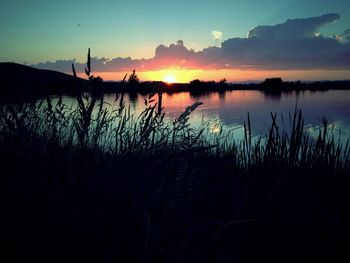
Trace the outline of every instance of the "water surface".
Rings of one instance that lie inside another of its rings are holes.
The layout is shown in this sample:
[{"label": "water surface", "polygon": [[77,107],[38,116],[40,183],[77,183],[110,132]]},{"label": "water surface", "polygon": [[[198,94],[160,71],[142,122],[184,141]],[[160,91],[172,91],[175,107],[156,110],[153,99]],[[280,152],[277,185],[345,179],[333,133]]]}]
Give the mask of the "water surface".
[{"label": "water surface", "polygon": [[[296,106],[301,109],[305,120],[305,131],[316,137],[318,134],[323,117],[326,117],[332,130],[334,135],[340,136],[343,141],[350,136],[350,90],[335,90],[311,92],[312,91],[294,92],[275,94],[268,94],[264,92],[255,90],[242,90],[240,91],[228,91],[220,93],[215,92],[199,95],[194,95],[189,92],[183,92],[170,94],[164,93],[162,103],[167,121],[172,121],[176,118],[184,111],[186,107],[198,101],[203,102],[201,106],[191,114],[190,123],[198,128],[203,118],[219,125],[212,124],[210,128],[213,133],[220,132],[220,130],[233,130],[237,139],[243,137],[243,123],[247,121],[247,115],[249,112],[253,136],[265,135],[271,125],[271,113],[277,113],[280,127],[289,130],[289,114],[293,115]],[[144,99],[147,95],[136,95],[132,96],[125,94],[126,105],[130,105],[132,112],[138,114],[145,108]],[[110,94],[105,96],[105,101],[112,105],[115,100],[115,94]]]}]

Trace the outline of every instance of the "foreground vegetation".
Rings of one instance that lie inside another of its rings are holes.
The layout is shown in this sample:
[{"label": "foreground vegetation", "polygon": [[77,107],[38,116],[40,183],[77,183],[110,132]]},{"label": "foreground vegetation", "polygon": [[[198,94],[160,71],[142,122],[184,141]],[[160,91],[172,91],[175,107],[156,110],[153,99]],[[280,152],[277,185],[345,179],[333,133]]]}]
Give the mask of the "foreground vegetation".
[{"label": "foreground vegetation", "polygon": [[[107,110],[101,94],[94,92],[90,95],[76,91],[77,106],[64,105],[61,98],[23,104],[2,104],[0,110],[0,151],[2,207],[2,238],[6,245],[2,254],[10,262],[255,262],[259,260],[274,262],[311,262],[322,259],[331,262],[349,262],[348,252],[350,212],[349,203],[350,150],[348,145],[340,145],[330,132],[326,119],[316,141],[304,133],[304,123],[300,109],[290,119],[292,131],[283,131],[279,128],[276,115],[272,114],[271,128],[261,140],[252,140],[249,116],[244,126],[245,140],[236,142],[230,133],[222,133],[208,139],[208,125],[197,128],[191,127],[188,122],[190,115],[201,103],[192,104],[173,122],[165,122],[161,93],[149,95],[145,100],[145,110],[138,116],[132,115],[121,94],[117,95],[112,110]],[[100,86],[101,79],[90,76],[90,67],[87,68],[92,89]]]}]

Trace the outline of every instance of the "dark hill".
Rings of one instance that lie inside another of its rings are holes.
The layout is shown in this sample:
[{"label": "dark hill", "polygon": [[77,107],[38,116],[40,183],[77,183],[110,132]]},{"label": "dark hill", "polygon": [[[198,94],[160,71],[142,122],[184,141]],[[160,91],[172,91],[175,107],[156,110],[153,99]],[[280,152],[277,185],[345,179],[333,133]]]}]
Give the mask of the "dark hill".
[{"label": "dark hill", "polygon": [[0,63],[0,95],[3,97],[33,96],[53,94],[73,93],[75,87],[79,86],[83,87],[87,81],[73,76],[59,72],[48,70],[37,69],[29,66],[13,63],[6,62],[4,63]]}]

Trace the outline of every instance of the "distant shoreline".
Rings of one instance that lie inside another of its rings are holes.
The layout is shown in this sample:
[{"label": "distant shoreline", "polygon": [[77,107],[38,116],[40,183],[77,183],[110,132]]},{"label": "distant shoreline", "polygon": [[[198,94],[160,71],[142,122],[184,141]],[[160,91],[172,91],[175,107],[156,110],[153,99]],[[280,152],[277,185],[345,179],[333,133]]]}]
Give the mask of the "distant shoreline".
[{"label": "distant shoreline", "polygon": [[[119,93],[117,92],[146,94],[157,92],[171,93],[184,92],[189,92],[194,94],[198,94],[212,92],[222,92],[240,90],[256,90],[264,92],[268,94],[278,95],[284,92],[301,91],[350,90],[350,80],[326,81],[305,82],[299,81],[284,81],[280,78],[269,78],[260,83],[228,83],[225,79],[218,82],[212,81],[208,81],[194,80],[189,83],[176,83],[170,84],[160,81],[149,81],[133,83],[113,81],[106,81],[101,85],[101,89],[98,94],[107,93]],[[60,95],[67,95],[74,96],[77,90],[88,92],[91,90],[88,80],[77,78],[64,73],[48,70],[42,70],[19,64],[13,63],[0,63],[0,71],[3,77],[0,83],[0,100],[34,99],[47,96]]]},{"label": "distant shoreline", "polygon": [[252,90],[263,91],[269,93],[275,93],[297,91],[315,91],[338,90],[350,90],[350,80],[330,81],[300,82],[302,81],[289,82],[271,83],[265,80],[263,83],[245,83],[241,84],[235,83],[223,83],[211,81],[205,82],[201,81],[194,84],[192,83],[177,83],[169,84],[162,82],[140,82],[136,87],[130,88],[127,83],[115,82],[104,82],[104,93],[123,92],[129,92],[146,93],[158,91],[167,93],[186,92],[197,93],[216,92],[220,92],[240,90]]}]

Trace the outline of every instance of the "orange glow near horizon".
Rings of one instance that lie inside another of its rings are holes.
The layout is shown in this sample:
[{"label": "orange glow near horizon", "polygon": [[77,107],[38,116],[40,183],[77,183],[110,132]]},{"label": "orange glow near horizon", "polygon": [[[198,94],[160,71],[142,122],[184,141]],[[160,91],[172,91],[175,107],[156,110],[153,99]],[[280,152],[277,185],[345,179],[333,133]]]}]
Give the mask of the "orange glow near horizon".
[{"label": "orange glow near horizon", "polygon": [[[163,81],[169,83],[189,83],[191,80],[198,79],[205,81],[211,81],[209,80],[219,81],[224,78],[229,82],[259,81],[263,81],[265,78],[276,77],[280,77],[284,80],[288,81],[301,80],[301,81],[308,80],[336,80],[349,79],[350,74],[350,70],[290,70],[280,71],[250,70],[238,70],[234,69],[210,70],[188,69],[169,68],[165,69],[152,71],[136,71],[136,73],[140,79],[140,81]],[[122,80],[126,72],[94,72],[93,75],[102,77],[106,81],[118,81]],[[86,78],[85,74],[79,73],[80,77]]]},{"label": "orange glow near horizon", "polygon": [[196,74],[197,76],[201,70],[191,70],[179,69],[175,69],[169,68],[171,69],[164,69],[156,71],[140,72],[139,74],[142,79],[142,76],[145,80],[154,81],[163,81],[169,83],[188,83],[192,80],[196,78]]}]

